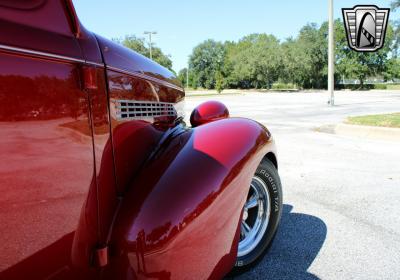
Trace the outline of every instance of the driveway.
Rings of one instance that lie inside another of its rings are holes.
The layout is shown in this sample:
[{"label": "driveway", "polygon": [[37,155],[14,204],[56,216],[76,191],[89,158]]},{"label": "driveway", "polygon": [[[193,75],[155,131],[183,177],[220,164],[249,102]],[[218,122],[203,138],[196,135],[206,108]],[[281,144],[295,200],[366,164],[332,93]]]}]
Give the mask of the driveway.
[{"label": "driveway", "polygon": [[391,141],[375,140],[316,132],[314,128],[323,125],[340,123],[348,116],[381,113],[400,112],[400,92],[344,92],[336,93],[336,107],[327,106],[328,93],[252,93],[206,97],[188,97],[186,102],[187,114],[198,104],[209,99],[219,100],[227,105],[232,116],[240,116],[254,119],[266,125],[275,137],[278,148],[279,172],[281,176],[284,190],[284,210],[280,228],[270,251],[254,269],[236,278],[239,279],[399,279],[400,275],[400,141]]}]

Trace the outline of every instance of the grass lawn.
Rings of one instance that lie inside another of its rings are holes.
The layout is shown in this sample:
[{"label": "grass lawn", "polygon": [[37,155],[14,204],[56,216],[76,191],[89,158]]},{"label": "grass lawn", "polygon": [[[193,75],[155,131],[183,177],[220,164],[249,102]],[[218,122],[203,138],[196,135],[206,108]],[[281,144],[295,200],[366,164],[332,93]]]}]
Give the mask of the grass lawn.
[{"label": "grass lawn", "polygon": [[351,124],[361,125],[376,126],[387,127],[400,128],[400,113],[395,113],[391,114],[371,115],[362,116],[350,117],[347,118],[346,123]]},{"label": "grass lawn", "polygon": [[398,84],[393,85],[389,84],[387,86],[388,91],[389,90],[400,90],[400,85]]}]

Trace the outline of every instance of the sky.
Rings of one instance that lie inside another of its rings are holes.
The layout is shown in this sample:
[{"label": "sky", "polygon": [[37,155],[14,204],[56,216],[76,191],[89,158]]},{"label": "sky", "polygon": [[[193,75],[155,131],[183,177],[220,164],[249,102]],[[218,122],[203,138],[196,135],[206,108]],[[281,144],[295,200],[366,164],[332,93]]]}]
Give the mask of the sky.
[{"label": "sky", "polygon": [[[196,45],[207,39],[213,39],[219,41],[236,41],[246,35],[253,33],[262,33],[273,34],[281,40],[291,37],[296,37],[300,29],[307,23],[315,23],[320,24],[328,19],[328,0],[235,0],[149,0],[145,1],[125,0],[73,0],[78,15],[83,25],[90,30],[107,38],[119,38],[131,34],[145,38],[144,31],[158,31],[153,37],[153,42],[165,53],[171,56],[173,63],[173,68],[176,72],[187,66],[189,56]],[[390,7],[391,0],[334,0],[334,18],[341,18],[341,8],[350,8],[358,4],[373,4],[383,8]],[[400,19],[400,9],[390,14],[390,20]]]}]

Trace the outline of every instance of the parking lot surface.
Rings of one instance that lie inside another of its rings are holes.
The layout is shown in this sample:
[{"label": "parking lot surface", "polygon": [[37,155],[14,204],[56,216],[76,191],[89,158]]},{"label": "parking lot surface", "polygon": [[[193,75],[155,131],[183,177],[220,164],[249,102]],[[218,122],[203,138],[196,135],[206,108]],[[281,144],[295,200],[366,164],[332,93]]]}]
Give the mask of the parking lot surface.
[{"label": "parking lot surface", "polygon": [[336,93],[336,105],[332,107],[327,105],[328,96],[326,92],[316,93],[252,93],[216,96],[188,97],[186,102],[187,117],[195,106],[206,100],[218,100],[226,104],[232,115],[254,119],[266,125],[273,135],[277,143],[278,150],[279,172],[282,180],[284,193],[284,206],[281,224],[274,242],[269,252],[254,269],[236,278],[239,279],[400,279],[400,141],[376,140],[317,132],[315,128],[323,125],[341,123],[347,116],[394,112],[400,112],[400,92],[344,92]]}]

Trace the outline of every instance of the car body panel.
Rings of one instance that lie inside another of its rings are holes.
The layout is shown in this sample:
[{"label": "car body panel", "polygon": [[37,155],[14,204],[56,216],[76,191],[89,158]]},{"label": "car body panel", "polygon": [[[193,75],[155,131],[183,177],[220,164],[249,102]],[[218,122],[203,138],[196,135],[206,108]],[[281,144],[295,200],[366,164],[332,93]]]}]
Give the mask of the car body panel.
[{"label": "car body panel", "polygon": [[78,43],[74,35],[71,31],[71,25],[66,14],[64,1],[58,0],[53,1],[28,1],[24,4],[18,3],[21,1],[2,1],[0,8],[1,15],[0,20],[1,39],[0,44],[6,46],[24,49],[51,54],[59,55],[79,60],[82,59],[82,53]]},{"label": "car body panel", "polygon": [[272,137],[263,126],[246,119],[223,119],[203,124],[195,128],[188,128],[182,122],[181,107],[185,94],[177,78],[172,72],[144,57],[113,42],[93,34],[81,25],[70,0],[32,0],[23,2],[6,0],[0,4],[0,63],[0,153],[3,159],[0,163],[0,252],[0,279],[21,279],[28,275],[32,279],[158,278],[162,279],[197,278],[218,279],[232,268],[236,257],[241,211],[252,175],[265,154],[275,152]]},{"label": "car body panel", "polygon": [[[29,273],[34,278],[46,277],[56,270],[69,265],[73,236],[79,220],[81,209],[88,197],[93,178],[93,150],[87,94],[80,89],[79,67],[74,62],[57,61],[11,53],[1,52],[0,87],[1,113],[0,120],[1,142],[0,147],[2,158],[0,168],[1,208],[0,221],[3,229],[0,236],[2,277]],[[91,230],[97,235],[97,208],[92,209],[86,213],[93,222]],[[41,262],[43,258],[52,260],[57,267]],[[76,124],[80,124],[76,129],[72,129]]]},{"label": "car body panel", "polygon": [[[141,165],[157,144],[163,133],[174,121],[178,117],[178,113],[169,115],[163,108],[156,108],[160,111],[154,111],[157,104],[176,104],[182,101],[184,97],[184,93],[174,75],[168,70],[145,57],[123,47],[107,39],[97,36],[107,67],[107,76],[109,95],[110,115],[111,119],[118,193],[123,193]],[[122,104],[125,108],[121,109]]]},{"label": "car body panel", "polygon": [[124,71],[134,75],[139,75],[148,79],[158,79],[158,83],[164,83],[172,87],[182,90],[180,83],[176,76],[172,72],[144,56],[124,47],[117,43],[96,34],[99,44],[99,45],[104,57],[104,61],[112,71],[112,69],[119,71]]},{"label": "car body panel", "polygon": [[200,279],[219,279],[230,270],[236,260],[238,223],[252,177],[258,165],[267,152],[273,150],[273,142],[268,131],[255,122],[245,119],[227,119],[206,124],[173,137],[167,144],[146,163],[139,175],[132,183],[123,201],[110,244],[113,249],[111,253],[111,262],[106,275],[124,279],[132,275],[138,278],[179,279],[187,279],[193,277]]},{"label": "car body panel", "polygon": [[[0,219],[2,227],[0,238],[1,250],[0,279],[24,279],[28,274],[31,279],[70,277],[79,274],[82,278],[93,277],[99,273],[90,264],[93,248],[97,243],[99,231],[98,224],[97,189],[94,164],[93,143],[92,122],[90,103],[90,95],[82,86],[82,68],[85,64],[85,57],[81,50],[80,44],[72,32],[64,1],[29,1],[25,2],[5,1],[0,5],[1,24],[0,29],[3,35],[0,39],[0,98],[1,102],[0,116],[1,136],[0,151],[2,158],[0,166],[0,189],[2,193],[0,212]],[[99,86],[107,109],[104,72],[98,77],[103,86]],[[99,49],[98,54],[101,61]]]}]

